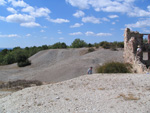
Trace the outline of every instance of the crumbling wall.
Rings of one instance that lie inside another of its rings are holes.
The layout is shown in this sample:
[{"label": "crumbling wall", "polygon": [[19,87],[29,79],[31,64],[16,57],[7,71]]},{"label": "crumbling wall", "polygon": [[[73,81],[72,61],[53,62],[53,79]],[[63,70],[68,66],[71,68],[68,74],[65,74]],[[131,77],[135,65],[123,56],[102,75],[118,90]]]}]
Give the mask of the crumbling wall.
[{"label": "crumbling wall", "polygon": [[123,54],[125,62],[132,64],[133,68],[133,71],[139,73],[144,73],[148,71],[146,66],[143,62],[143,52],[141,52],[139,56],[136,55],[137,51],[138,44],[142,49],[143,45],[143,34],[141,34],[138,32],[130,31],[130,29],[128,28],[125,29],[124,38],[124,56]]}]

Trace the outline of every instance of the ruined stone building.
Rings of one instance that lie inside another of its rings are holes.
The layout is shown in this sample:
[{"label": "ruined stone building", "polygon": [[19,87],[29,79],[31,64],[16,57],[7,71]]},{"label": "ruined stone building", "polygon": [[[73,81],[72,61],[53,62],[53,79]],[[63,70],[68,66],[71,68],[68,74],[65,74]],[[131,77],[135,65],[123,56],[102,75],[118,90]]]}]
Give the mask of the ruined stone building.
[{"label": "ruined stone building", "polygon": [[[148,34],[142,34],[138,32],[132,31],[131,32],[129,28],[127,28],[125,29],[124,38],[124,56],[123,54],[125,62],[132,64],[133,68],[133,71],[137,73],[146,73],[150,72],[150,35]],[[148,35],[148,42],[146,43],[143,42],[143,37],[144,35]],[[140,47],[142,51],[137,55],[137,50],[138,46]],[[143,53],[146,54],[147,52],[147,59],[143,59]]]}]

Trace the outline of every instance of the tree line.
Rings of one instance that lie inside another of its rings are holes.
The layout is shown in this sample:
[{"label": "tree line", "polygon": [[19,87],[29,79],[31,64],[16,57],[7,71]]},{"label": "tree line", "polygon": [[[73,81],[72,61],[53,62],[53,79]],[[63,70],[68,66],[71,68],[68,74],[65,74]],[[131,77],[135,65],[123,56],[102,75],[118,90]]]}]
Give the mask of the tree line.
[{"label": "tree line", "polygon": [[105,41],[98,43],[90,44],[92,43],[87,43],[83,40],[77,39],[75,39],[70,46],[66,45],[66,43],[62,42],[63,43],[59,42],[58,42],[52,45],[45,45],[37,47],[36,46],[23,48],[17,47],[16,47],[12,49],[3,49],[0,53],[0,65],[6,65],[10,64],[17,63],[19,67],[23,67],[31,64],[31,62],[27,59],[38,52],[42,50],[51,49],[56,49],[73,48],[78,48],[89,47],[93,47],[97,48],[102,47],[106,49],[114,49],[115,51],[115,48],[122,48],[124,47],[124,43],[122,42],[109,42]]}]

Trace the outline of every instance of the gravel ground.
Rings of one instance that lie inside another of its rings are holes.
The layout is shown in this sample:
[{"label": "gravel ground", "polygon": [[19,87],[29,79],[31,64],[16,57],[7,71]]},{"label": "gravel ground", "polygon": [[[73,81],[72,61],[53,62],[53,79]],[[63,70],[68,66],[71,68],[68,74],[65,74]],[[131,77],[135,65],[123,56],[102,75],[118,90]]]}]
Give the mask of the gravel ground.
[{"label": "gravel ground", "polygon": [[82,76],[69,80],[57,83],[24,89],[20,91],[13,93],[6,97],[0,99],[0,113],[150,113],[150,74],[94,74],[92,75],[86,75]]}]

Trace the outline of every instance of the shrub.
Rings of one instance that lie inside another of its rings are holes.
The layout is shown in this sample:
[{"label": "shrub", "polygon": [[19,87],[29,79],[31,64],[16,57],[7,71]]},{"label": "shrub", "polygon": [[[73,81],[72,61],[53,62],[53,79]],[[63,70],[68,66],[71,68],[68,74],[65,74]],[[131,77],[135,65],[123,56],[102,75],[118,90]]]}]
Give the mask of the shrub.
[{"label": "shrub", "polygon": [[117,50],[116,46],[113,46],[113,44],[110,48],[111,50],[116,51],[117,51]]},{"label": "shrub", "polygon": [[92,52],[96,50],[94,48],[90,48],[89,47],[88,52]]},{"label": "shrub", "polygon": [[5,83],[2,82],[0,85],[0,89],[3,88],[3,89],[6,88],[10,88],[18,90],[20,90],[27,87],[32,87],[32,85],[34,85],[39,86],[43,84],[41,81],[35,80],[18,80],[14,81],[10,81]]},{"label": "shrub", "polygon": [[118,42],[117,47],[122,48],[124,48],[124,42]]},{"label": "shrub", "polygon": [[18,67],[24,67],[32,64],[31,63],[28,59],[24,61],[22,61],[17,63]]},{"label": "shrub", "polygon": [[118,62],[108,62],[110,63],[105,63],[105,64],[99,67],[98,67],[96,71],[99,73],[130,73],[131,71],[131,66],[132,65]]},{"label": "shrub", "polygon": [[99,48],[100,45],[98,43],[94,43],[94,47]]},{"label": "shrub", "polygon": [[99,45],[103,47],[105,49],[110,49],[111,44],[109,42],[105,41],[104,41],[99,44]]}]

